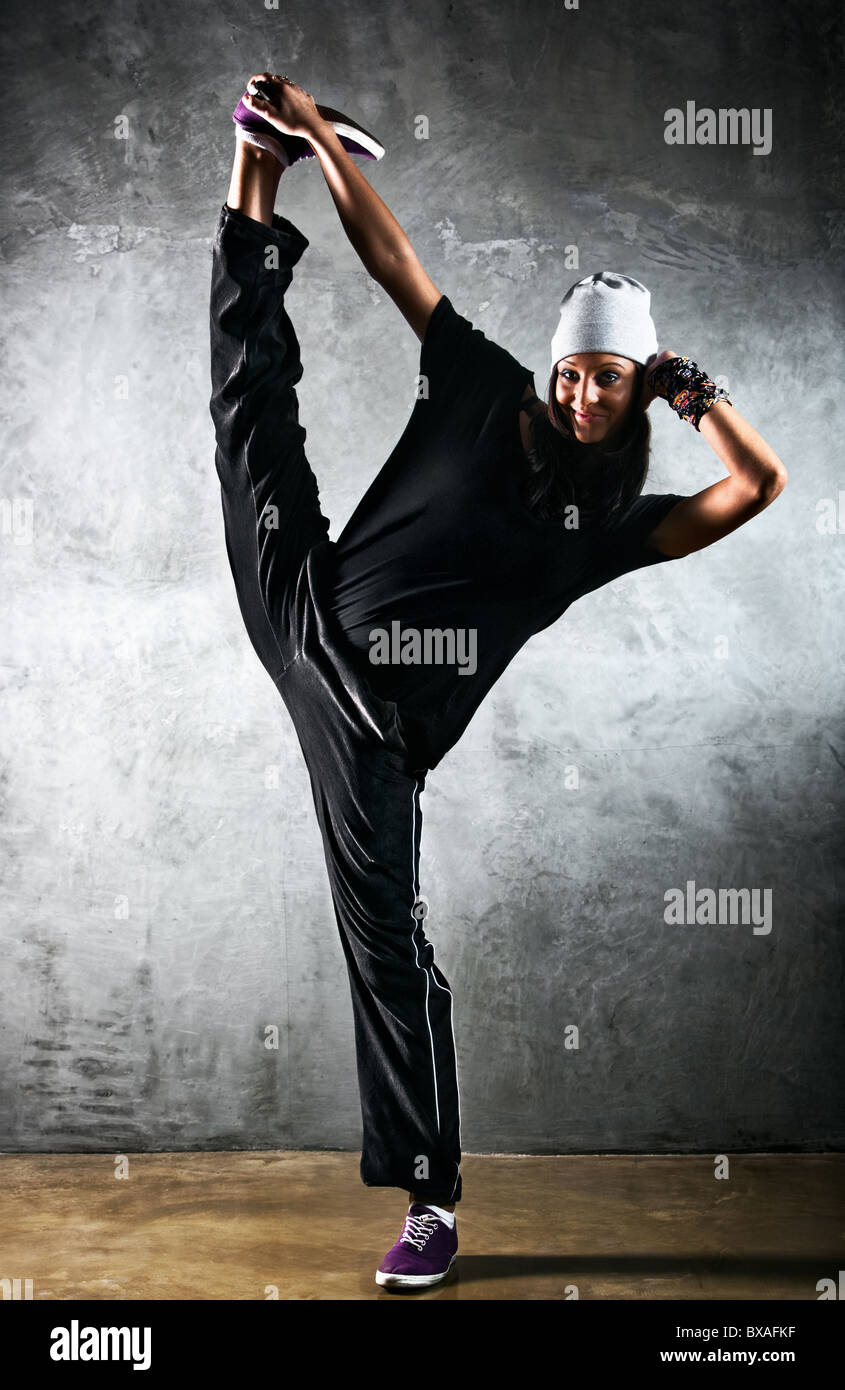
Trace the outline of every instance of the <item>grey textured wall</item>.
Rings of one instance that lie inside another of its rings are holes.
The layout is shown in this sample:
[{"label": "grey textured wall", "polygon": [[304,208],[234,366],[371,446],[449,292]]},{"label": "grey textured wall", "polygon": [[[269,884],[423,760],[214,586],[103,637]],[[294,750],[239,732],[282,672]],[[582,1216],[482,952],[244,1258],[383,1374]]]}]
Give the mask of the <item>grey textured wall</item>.
[{"label": "grey textured wall", "polygon": [[[4,3],[16,47],[5,77],[3,272],[7,347],[2,467],[3,901],[0,1145],[8,1150],[359,1146],[360,1124],[348,992],[304,766],[289,718],[242,631],[224,548],[208,401],[207,299],[211,238],[227,185],[233,139],[230,114],[248,73],[270,65],[383,135],[389,155],[365,172],[405,226],[433,279],[472,320],[543,376],[572,244],[582,272],[611,265],[648,283],[662,342],[727,378],[736,407],[764,434],[790,470],[789,486],[771,509],[711,549],[624,579],[586,598],[521,653],[425,790],[422,883],[438,960],[454,987],[465,1149],[530,1151],[812,1148],[841,1145],[841,858],[843,534],[819,529],[819,504],[841,502],[843,406],[841,113],[831,83],[840,37],[827,4],[556,3],[400,4],[171,0],[38,6]],[[303,350],[302,419],[335,537],[406,423],[418,342],[347,244],[318,165],[312,160],[284,176],[278,205],[312,240],[288,300]],[[666,145],[663,111],[686,104],[772,109],[772,147]],[[664,891],[692,880],[698,887],[771,889],[772,927],[665,924]],[[650,491],[695,492],[725,475],[706,442],[657,403]],[[266,1026],[279,1026],[279,1049],[265,1047]],[[419,114],[431,122],[427,141],[414,138]]]}]

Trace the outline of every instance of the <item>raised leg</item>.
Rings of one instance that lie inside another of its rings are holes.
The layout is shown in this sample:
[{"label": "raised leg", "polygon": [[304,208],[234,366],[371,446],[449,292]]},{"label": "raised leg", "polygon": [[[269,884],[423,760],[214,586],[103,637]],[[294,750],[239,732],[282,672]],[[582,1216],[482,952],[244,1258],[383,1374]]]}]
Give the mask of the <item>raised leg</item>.
[{"label": "raised leg", "polygon": [[289,613],[292,595],[308,549],[328,535],[329,522],[320,509],[318,487],[304,450],[306,431],[300,424],[295,386],[302,377],[299,343],[283,302],[295,267],[309,241],[289,220],[272,212],[273,199],[282,168],[272,155],[238,144],[230,193],[243,207],[222,206],[214,242],[210,310],[212,396],[210,402],[217,443],[215,462],[221,486],[226,542],[240,608],[252,643],[274,681],[293,656],[297,647]]}]

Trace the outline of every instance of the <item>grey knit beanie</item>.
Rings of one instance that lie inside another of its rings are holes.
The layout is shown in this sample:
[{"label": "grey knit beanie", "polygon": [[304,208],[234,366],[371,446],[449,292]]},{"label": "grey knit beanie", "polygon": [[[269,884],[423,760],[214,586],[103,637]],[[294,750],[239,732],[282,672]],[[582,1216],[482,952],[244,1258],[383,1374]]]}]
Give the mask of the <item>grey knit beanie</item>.
[{"label": "grey knit beanie", "polygon": [[586,277],[571,286],[561,302],[560,321],[551,343],[552,369],[560,359],[571,354],[593,352],[614,352],[642,365],[658,351],[655,326],[650,313],[650,291],[636,279],[613,271],[602,271]]}]

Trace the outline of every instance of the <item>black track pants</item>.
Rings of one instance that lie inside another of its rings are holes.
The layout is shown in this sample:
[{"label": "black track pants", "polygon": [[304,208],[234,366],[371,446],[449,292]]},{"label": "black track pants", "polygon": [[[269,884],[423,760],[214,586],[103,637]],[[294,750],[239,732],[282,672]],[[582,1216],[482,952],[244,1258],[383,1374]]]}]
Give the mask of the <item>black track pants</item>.
[{"label": "black track pants", "polygon": [[420,798],[426,769],[412,769],[395,704],[378,698],[366,678],[362,657],[344,637],[327,605],[334,550],[305,448],[294,387],[302,375],[298,341],[284,306],[285,293],[308,241],[289,220],[276,214],[271,228],[223,205],[214,242],[210,312],[212,392],[210,407],[216,434],[216,465],[222,491],[226,543],[240,608],[250,640],[291,715],[308,768],[351,990],[363,1126],[361,1177],[366,1186],[396,1186],[438,1203],[461,1200],[460,1112],[450,990],[419,919]]}]

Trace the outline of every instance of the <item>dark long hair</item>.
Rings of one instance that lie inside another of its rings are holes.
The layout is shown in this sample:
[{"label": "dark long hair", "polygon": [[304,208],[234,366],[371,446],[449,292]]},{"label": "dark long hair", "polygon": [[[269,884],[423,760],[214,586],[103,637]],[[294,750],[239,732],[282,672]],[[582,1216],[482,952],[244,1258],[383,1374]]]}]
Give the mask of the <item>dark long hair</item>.
[{"label": "dark long hair", "polygon": [[556,398],[557,365],[552,371],[547,390],[547,411],[537,411],[530,421],[531,447],[527,454],[526,469],[522,484],[522,501],[542,521],[564,521],[567,507],[576,505],[579,529],[587,529],[601,522],[610,522],[624,511],[642,491],[648,471],[650,424],[642,403],[645,368],[637,363],[632,401],[626,416],[608,440],[590,444],[579,442],[574,434],[568,418]]}]

